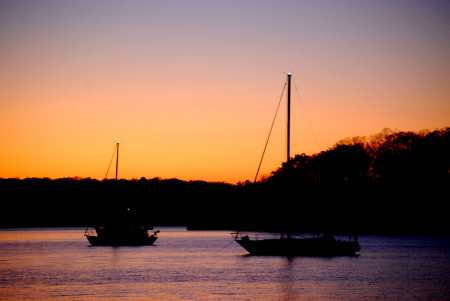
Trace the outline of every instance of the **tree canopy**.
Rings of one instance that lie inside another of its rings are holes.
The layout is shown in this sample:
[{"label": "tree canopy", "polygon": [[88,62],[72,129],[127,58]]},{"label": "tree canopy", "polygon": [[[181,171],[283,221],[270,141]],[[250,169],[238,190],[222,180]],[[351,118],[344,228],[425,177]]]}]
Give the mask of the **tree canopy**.
[{"label": "tree canopy", "polygon": [[419,133],[411,132],[397,132],[387,129],[378,134],[368,137],[357,137],[342,140],[326,151],[310,156],[303,154],[294,156],[289,162],[284,162],[280,168],[274,171],[263,181],[270,183],[296,183],[300,185],[313,184],[344,184],[383,183],[387,184],[410,183],[448,183],[450,167],[450,128],[430,132],[425,130]]}]

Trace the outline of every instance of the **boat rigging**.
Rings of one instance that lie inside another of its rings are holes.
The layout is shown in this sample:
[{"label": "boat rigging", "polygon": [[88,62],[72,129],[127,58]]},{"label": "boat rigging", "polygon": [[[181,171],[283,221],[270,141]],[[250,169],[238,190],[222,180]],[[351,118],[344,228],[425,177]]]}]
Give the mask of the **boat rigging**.
[{"label": "boat rigging", "polygon": [[[153,229],[153,227],[143,224],[139,220],[136,213],[131,208],[126,208],[126,210],[121,210],[113,216],[109,216],[109,222],[102,224],[98,224],[91,228],[87,227],[84,234],[92,246],[131,246],[152,245],[157,240],[158,236],[159,230],[153,232],[153,234],[149,234],[148,231]],[[105,178],[107,177],[115,153],[116,155],[116,166],[115,181],[118,177],[119,149],[119,141],[117,141]]]},{"label": "boat rigging", "polygon": [[[263,239],[255,238],[251,239],[249,235],[238,233],[232,233],[234,240],[251,254],[256,255],[309,256],[332,256],[353,255],[361,249],[356,235],[349,237],[349,240],[343,240],[337,239],[330,233],[322,233],[321,235],[307,238],[303,237],[297,237],[291,232],[280,233],[278,238]],[[287,146],[286,161],[290,162],[290,127],[291,77],[291,73],[287,73],[287,78],[280,101],[278,105],[274,120],[270,129],[269,134],[258,169],[255,179],[256,181],[268,142],[281,101],[286,86],[287,84],[287,141],[286,139]]]}]

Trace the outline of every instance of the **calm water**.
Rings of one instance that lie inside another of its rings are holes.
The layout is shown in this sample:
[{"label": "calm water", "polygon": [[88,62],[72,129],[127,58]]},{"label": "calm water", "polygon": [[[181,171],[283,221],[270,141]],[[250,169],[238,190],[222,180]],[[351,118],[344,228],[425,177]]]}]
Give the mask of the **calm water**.
[{"label": "calm water", "polygon": [[302,257],[295,258],[243,256],[246,252],[234,242],[228,232],[220,231],[205,232],[201,231],[188,231],[178,228],[160,228],[160,236],[155,246],[133,247],[91,247],[83,235],[84,229],[65,228],[61,229],[28,229],[0,230],[0,300],[34,299],[100,300],[156,300],[160,299],[229,300],[444,300],[450,300],[450,238],[367,236],[359,237],[363,249],[358,257],[314,258]]}]

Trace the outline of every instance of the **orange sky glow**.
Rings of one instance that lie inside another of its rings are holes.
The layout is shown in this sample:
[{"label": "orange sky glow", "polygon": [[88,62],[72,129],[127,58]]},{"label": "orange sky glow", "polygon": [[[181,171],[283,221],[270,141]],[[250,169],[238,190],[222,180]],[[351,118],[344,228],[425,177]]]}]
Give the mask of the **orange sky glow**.
[{"label": "orange sky glow", "polygon": [[[0,2],[0,178],[52,177],[104,178],[116,141],[120,141],[119,178],[172,178],[236,183],[254,178],[287,74],[293,73],[291,155],[305,153],[310,155],[327,149],[340,140],[348,137],[373,135],[385,128],[409,131],[432,130],[450,125],[450,1],[427,1],[181,1],[7,1]],[[284,101],[281,106],[260,174],[267,175],[285,160],[285,136],[286,106]]]}]

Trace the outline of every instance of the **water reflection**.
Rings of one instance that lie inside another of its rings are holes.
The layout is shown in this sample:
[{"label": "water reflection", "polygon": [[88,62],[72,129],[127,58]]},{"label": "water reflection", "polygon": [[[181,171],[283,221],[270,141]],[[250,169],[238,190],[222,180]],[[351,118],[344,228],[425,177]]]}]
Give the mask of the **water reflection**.
[{"label": "water reflection", "polygon": [[35,230],[0,230],[0,299],[28,299],[109,300],[184,299],[207,300],[312,300],[316,299],[367,300],[386,298],[401,300],[420,299],[445,299],[450,293],[449,287],[450,239],[432,238],[423,239],[413,238],[360,237],[365,251],[358,257],[338,258],[242,256],[244,250],[236,244],[229,244],[229,232],[217,231],[205,232],[195,231],[189,232],[184,229],[167,229],[163,231],[157,246],[133,247],[91,247],[83,235],[83,229]]},{"label": "water reflection", "polygon": [[288,257],[283,260],[283,267],[280,271],[280,274],[281,300],[297,300],[299,296],[298,291],[297,292],[298,287],[296,281],[296,273],[294,268],[294,264],[295,258]]}]

